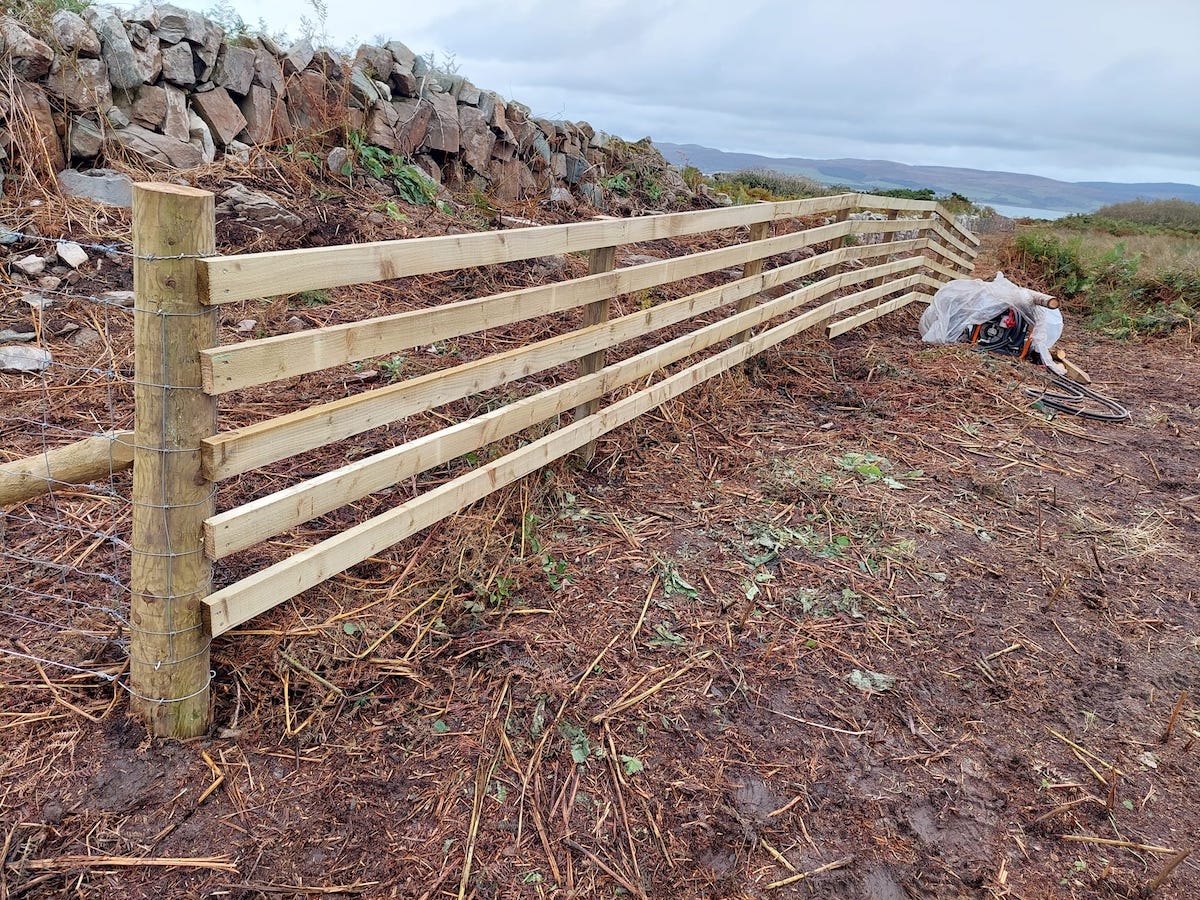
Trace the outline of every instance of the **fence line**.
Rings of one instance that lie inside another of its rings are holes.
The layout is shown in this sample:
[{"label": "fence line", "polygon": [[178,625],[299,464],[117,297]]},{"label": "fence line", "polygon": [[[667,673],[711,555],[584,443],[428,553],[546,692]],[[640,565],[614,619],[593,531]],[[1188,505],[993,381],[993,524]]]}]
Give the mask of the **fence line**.
[{"label": "fence line", "polygon": [[[389,242],[214,257],[212,194],[166,184],[135,187],[134,235],[136,372],[134,433],[113,429],[0,467],[0,502],[13,503],[54,483],[109,477],[133,461],[129,690],[157,734],[199,734],[208,727],[209,641],[220,634],[553,461],[575,452],[588,459],[598,437],[781,342],[820,325],[831,338],[919,300],[970,269],[979,241],[935,203],[854,194],[704,211]],[[223,347],[214,346],[219,303],[460,269],[570,252],[588,253],[588,275],[548,284]],[[417,377],[225,431],[216,431],[215,405],[220,394],[572,310],[583,321],[565,332]],[[227,510],[214,510],[215,482],[530,376],[572,364],[576,375],[538,392]],[[570,421],[508,453],[219,590],[211,591],[212,563],[325,513],[541,424],[573,412]],[[616,248],[631,243],[736,229],[750,238],[701,253],[614,269]],[[724,283],[610,319],[614,298],[733,268]],[[834,220],[771,236],[772,224],[828,215]],[[652,346],[621,358],[618,347],[660,332]],[[671,366],[659,381],[628,392],[628,388]],[[854,218],[854,210],[882,210],[888,217]]]}]

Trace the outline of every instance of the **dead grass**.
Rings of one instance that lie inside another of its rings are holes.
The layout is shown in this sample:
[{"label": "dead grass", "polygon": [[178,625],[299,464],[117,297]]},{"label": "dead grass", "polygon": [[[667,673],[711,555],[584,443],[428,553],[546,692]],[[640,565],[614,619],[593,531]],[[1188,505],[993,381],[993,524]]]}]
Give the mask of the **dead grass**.
[{"label": "dead grass", "polygon": [[[1199,524],[1174,484],[1195,476],[1197,372],[1185,366],[1168,385],[1152,367],[1170,345],[1129,347],[1089,337],[1070,354],[1136,414],[1127,428],[1048,417],[1022,395],[1026,369],[961,349],[920,346],[908,311],[831,343],[810,333],[600,439],[593,466],[552,465],[220,638],[214,649],[214,732],[202,742],[157,744],[125,716],[121,689],[98,677],[6,656],[0,889],[18,895],[480,897],[584,896],[727,897],[799,896],[1056,897],[1133,896],[1162,874],[1168,857],[1130,847],[1063,841],[1063,834],[1181,850],[1200,840],[1191,800],[1199,786],[1186,731],[1162,745],[1163,725],[1195,670],[1197,573],[1167,554],[1195,541]],[[15,509],[4,548],[67,567],[27,566],[7,643],[108,675],[122,674],[124,631],[96,590],[123,555],[115,543],[80,534],[126,536],[123,481],[109,493],[66,492]],[[247,316],[273,334],[294,314],[315,326],[519,286],[547,276],[538,262],[333,292],[329,304],[304,307],[287,298],[223,310],[226,340]],[[466,402],[226,483],[223,507],[477,411]],[[233,580],[454,476],[465,460],[337,511],[219,564],[219,583]],[[0,374],[0,397],[66,428],[82,429],[106,412],[111,383],[62,370],[41,383]],[[222,415],[233,425],[361,387],[343,370],[229,396]],[[314,242],[462,227],[437,212],[417,212],[410,223],[366,223],[331,204],[311,216]],[[543,333],[530,324],[460,342],[454,353],[408,353],[404,372],[430,371]],[[126,390],[128,335],[118,323],[102,350]],[[1194,897],[1195,860],[1182,861],[1159,896]],[[46,332],[62,361],[91,365],[95,357]],[[6,421],[5,446],[23,454],[37,439]],[[678,240],[629,249],[666,256],[702,245]],[[517,386],[524,391],[571,376],[564,367]],[[1102,763],[1121,769],[1109,810]],[[54,315],[81,321],[93,307],[79,301]],[[658,302],[708,284],[701,279],[652,297]],[[47,525],[78,529],[65,550]],[[631,312],[646,298],[621,298],[616,307]]]}]

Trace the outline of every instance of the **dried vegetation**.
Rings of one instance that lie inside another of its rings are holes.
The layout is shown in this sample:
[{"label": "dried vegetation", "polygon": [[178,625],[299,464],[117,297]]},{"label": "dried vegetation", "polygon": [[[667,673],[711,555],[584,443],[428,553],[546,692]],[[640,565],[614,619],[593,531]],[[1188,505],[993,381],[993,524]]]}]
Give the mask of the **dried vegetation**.
[{"label": "dried vegetation", "polygon": [[[1038,378],[1030,366],[918,343],[910,311],[834,341],[803,337],[601,439],[593,466],[554,465],[216,641],[213,734],[194,743],[154,743],[125,714],[121,644],[127,498],[123,479],[10,509],[4,547],[13,591],[5,601],[0,896],[315,897],[1073,897],[1199,897],[1196,741],[1200,579],[1188,559],[1200,527],[1200,372],[1183,337],[1132,346],[1068,330],[1072,357],[1135,412],[1128,427],[1056,418],[1030,405],[1020,387]],[[129,423],[129,333],[121,312],[72,299],[35,323],[62,362],[45,381],[0,374],[8,453],[25,453],[44,433]],[[236,340],[240,321],[274,334],[294,316],[311,327],[532,283],[560,266],[578,275],[585,260],[564,257],[223,309],[223,340]],[[422,372],[539,335],[530,325],[375,363],[230,396],[221,413],[230,425],[370,384],[394,371]],[[503,397],[500,391],[238,479],[221,488],[222,507],[383,447]],[[314,244],[450,231],[465,223],[428,208],[374,220],[291,182]],[[218,567],[224,583],[451,476],[453,465],[324,517]],[[128,259],[116,253],[75,294],[128,285]],[[109,240],[124,223],[70,214],[73,234]],[[213,170],[198,177],[205,186],[274,176]],[[63,324],[91,325],[101,342],[73,348]],[[681,239],[627,249],[663,257],[698,244]],[[58,234],[45,206],[26,209],[45,234]],[[87,671],[69,671],[12,654],[52,659]],[[661,297],[621,297],[625,312]]]}]

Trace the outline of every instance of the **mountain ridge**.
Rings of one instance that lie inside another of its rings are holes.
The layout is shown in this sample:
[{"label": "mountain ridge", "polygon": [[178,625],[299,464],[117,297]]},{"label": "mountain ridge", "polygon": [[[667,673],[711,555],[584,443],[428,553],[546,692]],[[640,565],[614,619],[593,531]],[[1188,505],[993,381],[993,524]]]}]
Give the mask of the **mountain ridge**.
[{"label": "mountain ridge", "polygon": [[694,165],[708,174],[763,167],[784,174],[800,175],[824,183],[843,185],[856,189],[931,188],[939,193],[960,193],[981,204],[1014,206],[1057,211],[1065,213],[1090,212],[1105,205],[1137,199],[1159,199],[1178,198],[1200,203],[1200,186],[1181,183],[1068,182],[1031,174],[944,166],[917,166],[890,161],[854,158],[820,159],[797,157],[770,157],[757,154],[728,152],[695,144],[678,144],[656,141],[655,145],[671,163]]}]

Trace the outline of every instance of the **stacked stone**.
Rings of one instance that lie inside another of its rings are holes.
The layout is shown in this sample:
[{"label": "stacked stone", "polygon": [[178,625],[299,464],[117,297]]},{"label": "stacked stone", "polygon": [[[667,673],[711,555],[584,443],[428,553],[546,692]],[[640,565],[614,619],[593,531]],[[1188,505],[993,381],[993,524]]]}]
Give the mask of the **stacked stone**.
[{"label": "stacked stone", "polygon": [[[550,194],[570,205],[578,195],[603,208],[607,136],[586,124],[534,118],[526,106],[479,88],[460,76],[436,71],[401,42],[361,46],[351,61],[302,39],[285,51],[267,36],[227,38],[223,27],[198,13],[173,6],[144,4],[127,12],[104,6],[87,7],[82,16],[60,9],[40,39],[11,18],[0,18],[0,51],[14,71],[20,104],[43,141],[52,165],[88,164],[117,146],[164,168],[187,169],[213,161],[219,152],[240,153],[249,147],[284,143],[299,135],[339,135],[342,129],[360,131],[366,142],[415,160],[434,180],[460,186],[477,179],[502,202]],[[0,151],[9,147],[14,118],[12,102],[0,109]]]}]

